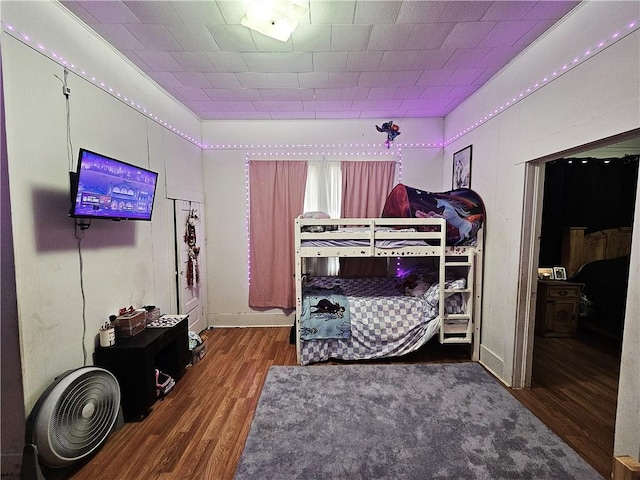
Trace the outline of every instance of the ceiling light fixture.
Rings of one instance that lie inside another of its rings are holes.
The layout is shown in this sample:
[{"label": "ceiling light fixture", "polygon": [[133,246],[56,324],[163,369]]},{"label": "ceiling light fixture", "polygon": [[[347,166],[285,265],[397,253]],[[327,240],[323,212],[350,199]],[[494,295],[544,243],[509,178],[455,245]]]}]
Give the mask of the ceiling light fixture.
[{"label": "ceiling light fixture", "polygon": [[300,2],[300,0],[254,0],[250,4],[245,15],[241,21],[242,25],[265,35],[283,42],[287,42],[292,32],[297,28],[300,18],[306,14],[308,10],[307,6]]}]

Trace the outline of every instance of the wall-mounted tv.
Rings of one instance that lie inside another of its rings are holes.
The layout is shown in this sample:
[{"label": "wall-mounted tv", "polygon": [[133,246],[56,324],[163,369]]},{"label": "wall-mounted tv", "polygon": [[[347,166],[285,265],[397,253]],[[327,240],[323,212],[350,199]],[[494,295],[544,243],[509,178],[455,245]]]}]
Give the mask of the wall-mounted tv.
[{"label": "wall-mounted tv", "polygon": [[79,152],[77,170],[75,174],[71,171],[71,204],[70,216],[76,218],[97,218],[117,220],[151,220],[158,174],[149,170],[136,166],[81,148]]}]

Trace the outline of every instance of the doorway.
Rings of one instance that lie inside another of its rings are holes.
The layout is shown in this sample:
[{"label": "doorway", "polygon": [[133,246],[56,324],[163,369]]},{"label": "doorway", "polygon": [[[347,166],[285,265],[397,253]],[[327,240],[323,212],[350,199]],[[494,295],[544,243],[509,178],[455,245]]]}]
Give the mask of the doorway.
[{"label": "doorway", "polygon": [[[576,194],[567,202],[548,193],[550,188],[558,188],[557,178],[553,178],[553,169],[570,158],[581,159],[578,166],[586,166],[582,159],[635,161],[635,175],[632,198],[623,200],[633,208],[637,187],[637,164],[640,151],[640,138],[636,130],[627,135],[605,140],[596,145],[581,147],[527,164],[524,213],[531,223],[523,228],[521,285],[519,299],[513,387],[526,389],[513,392],[526,405],[533,397],[543,407],[534,412],[605,476],[609,476],[612,464],[617,392],[619,376],[622,329],[616,339],[615,330],[604,332],[600,329],[587,328],[589,300],[582,285],[591,280],[577,277],[578,272],[569,269],[563,251],[565,247],[562,232],[554,231],[548,216],[564,216],[561,227],[578,226],[567,220]],[[538,267],[564,267],[567,279],[557,282],[567,297],[571,294],[570,283],[580,284],[579,297],[566,302],[567,298],[551,298],[551,306],[561,313],[571,313],[576,307],[575,325],[571,324],[571,316],[559,317],[559,329],[540,327],[541,297],[547,294],[541,283],[553,283],[538,278]],[[618,273],[600,274],[615,290],[623,305],[628,281],[628,269],[625,278]],[[598,183],[605,179],[602,173],[594,178],[578,184],[579,195],[587,198],[584,209],[588,215],[594,207],[586,207],[590,200],[598,200],[598,195],[590,190],[589,182]],[[574,221],[595,231],[597,222],[586,224],[587,216]],[[563,175],[570,175],[570,168],[561,167],[564,171]],[[632,211],[630,216],[632,225],[637,213]],[[615,185],[610,188],[619,193],[620,188]],[[602,199],[604,204],[614,195]],[[557,237],[549,241],[548,235]],[[603,230],[608,225],[598,225]],[[576,178],[568,178],[569,183]]]}]

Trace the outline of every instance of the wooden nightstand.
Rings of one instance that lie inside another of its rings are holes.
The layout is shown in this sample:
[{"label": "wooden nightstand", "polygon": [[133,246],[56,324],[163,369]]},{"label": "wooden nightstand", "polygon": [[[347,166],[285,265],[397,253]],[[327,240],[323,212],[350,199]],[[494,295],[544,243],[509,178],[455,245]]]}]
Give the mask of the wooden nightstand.
[{"label": "wooden nightstand", "polygon": [[538,285],[536,315],[536,333],[548,337],[574,336],[577,330],[578,308],[581,290],[583,285],[579,283],[573,283],[565,281],[545,280],[539,280]]}]

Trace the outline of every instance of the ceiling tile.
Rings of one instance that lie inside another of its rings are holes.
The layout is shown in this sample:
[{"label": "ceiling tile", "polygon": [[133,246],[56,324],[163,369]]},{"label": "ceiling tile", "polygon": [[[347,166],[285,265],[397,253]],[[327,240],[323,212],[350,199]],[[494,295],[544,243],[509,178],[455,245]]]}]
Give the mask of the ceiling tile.
[{"label": "ceiling tile", "polygon": [[206,95],[210,100],[215,101],[236,101],[235,97],[231,89],[209,88],[202,89]]},{"label": "ceiling tile", "polygon": [[311,24],[314,25],[349,24],[353,23],[355,11],[355,1],[347,0],[328,1],[324,0],[310,0],[309,5]]},{"label": "ceiling tile", "polygon": [[213,87],[209,81],[203,73],[196,72],[190,71],[185,71],[183,72],[173,72],[174,76],[186,87],[197,88],[208,88]]},{"label": "ceiling tile", "polygon": [[455,25],[441,46],[447,48],[471,48],[476,47],[495,26],[497,22],[460,22]]},{"label": "ceiling tile", "polygon": [[418,98],[423,99],[434,99],[447,98],[450,93],[453,89],[453,87],[446,85],[448,86],[430,86],[425,88]]},{"label": "ceiling tile", "polygon": [[332,30],[330,25],[317,26],[301,25],[291,34],[291,43],[295,52],[316,52],[331,51],[331,34]]},{"label": "ceiling tile", "polygon": [[331,28],[331,51],[365,51],[367,49],[371,35],[372,25],[333,25]]},{"label": "ceiling tile", "polygon": [[172,52],[171,55],[180,65],[185,71],[204,73],[216,72],[216,68],[211,62],[208,56],[202,52]]},{"label": "ceiling tile", "polygon": [[146,24],[133,24],[131,25],[127,25],[128,30],[149,50],[160,51],[178,51],[185,50],[164,25]]},{"label": "ceiling tile", "polygon": [[212,25],[225,24],[225,21],[220,11],[216,2],[207,2],[199,0],[190,1],[182,0],[170,2],[172,6],[184,24],[205,25]]},{"label": "ceiling tile", "polygon": [[461,69],[456,69],[448,79],[447,84],[452,86],[461,85],[468,85],[473,83],[485,70],[481,68],[459,68]]},{"label": "ceiling tile", "polygon": [[219,47],[221,51],[232,52],[255,52],[257,50],[250,32],[247,28],[241,25],[216,25],[212,26],[207,26],[211,33],[216,43]]},{"label": "ceiling tile", "polygon": [[438,49],[443,47],[443,44],[456,25],[455,23],[440,23],[438,24],[417,24],[412,26],[409,38],[407,44],[407,48],[423,50],[432,49]]},{"label": "ceiling tile", "polygon": [[509,20],[520,20],[534,8],[538,2],[534,1],[529,1],[522,0],[518,1],[494,1],[484,15],[483,14],[482,20],[486,21]]},{"label": "ceiling tile", "polygon": [[416,83],[417,86],[435,86],[444,85],[453,72],[453,69],[436,69],[434,70],[424,70],[419,78]]},{"label": "ceiling tile", "polygon": [[490,47],[509,47],[513,45],[518,41],[530,30],[535,26],[537,22],[533,20],[528,20],[526,21],[506,21],[500,22],[489,32],[487,34],[477,46],[481,48]]},{"label": "ceiling tile", "polygon": [[424,86],[405,86],[403,87],[397,87],[396,92],[397,98],[404,98],[408,99],[415,98],[419,98],[423,92],[425,88]]},{"label": "ceiling tile", "polygon": [[355,72],[360,71],[378,71],[383,54],[383,51],[369,52],[363,52],[357,51],[355,52],[347,52],[348,54],[346,70]]},{"label": "ceiling tile", "polygon": [[123,25],[119,24],[97,24],[93,26],[95,31],[114,47],[119,50],[142,50],[147,48]]},{"label": "ceiling tile", "polygon": [[455,52],[455,49],[447,48],[448,49],[428,50],[421,50],[416,57],[412,66],[415,69],[421,69],[430,70],[442,68]]},{"label": "ceiling tile", "polygon": [[[409,41],[411,33],[411,28],[409,28],[404,24],[400,24],[396,25],[392,24],[381,24],[377,25],[374,25],[371,34],[368,47],[368,50],[400,50],[409,49],[410,45]],[[417,46],[410,46],[414,48],[420,48]]]},{"label": "ceiling tile", "polygon": [[408,70],[412,69],[420,52],[421,51],[416,50],[410,51],[385,51],[380,62],[379,70],[383,71]]},{"label": "ceiling tile", "polygon": [[357,1],[353,23],[358,24],[394,23],[399,11],[402,2],[398,0],[381,0],[377,1]]},{"label": "ceiling tile", "polygon": [[98,22],[103,23],[110,23],[114,24],[118,23],[125,24],[129,24],[140,23],[140,21],[130,9],[121,1],[105,0],[98,1],[90,1],[76,2],[78,3],[82,3],[82,7]]},{"label": "ceiling tile", "polygon": [[173,35],[184,51],[197,51],[201,52],[212,51],[219,51],[219,48],[210,32],[205,25],[167,25],[167,30]]},{"label": "ceiling tile", "polygon": [[233,91],[236,101],[249,101],[262,100],[262,97],[258,89],[240,88],[242,89],[234,88]]},{"label": "ceiling tile", "polygon": [[300,87],[298,73],[267,73],[268,78],[271,86],[275,88],[286,88],[299,89]]},{"label": "ceiling tile", "polygon": [[312,54],[313,62],[313,71],[331,72],[338,71],[345,71],[347,62],[347,52],[317,52]]},{"label": "ceiling tile", "polygon": [[257,111],[270,112],[282,112],[303,111],[303,106],[302,101],[257,101],[253,103]]},{"label": "ceiling tile", "polygon": [[331,87],[338,88],[336,87],[347,88],[358,87],[359,82],[360,74],[359,72],[329,72],[329,82]]},{"label": "ceiling tile", "polygon": [[491,50],[490,48],[461,48],[456,50],[453,54],[443,66],[444,69],[451,69],[469,67],[473,67],[483,59]]},{"label": "ceiling tile", "polygon": [[184,86],[178,79],[173,72],[150,72],[150,77],[165,88],[180,88]]},{"label": "ceiling tile", "polygon": [[493,2],[487,1],[448,1],[440,17],[438,22],[475,22],[480,20],[485,14],[491,6]]},{"label": "ceiling tile", "polygon": [[68,9],[81,20],[85,23],[92,26],[92,27],[99,22],[96,18],[92,16],[89,12],[84,6],[84,2],[75,1],[67,0],[61,0],[61,4]]},{"label": "ceiling tile", "polygon": [[298,75],[300,87],[305,88],[328,88],[330,85],[328,72],[306,72],[300,73]]},{"label": "ceiling tile", "polygon": [[313,89],[304,89],[300,88],[296,89],[284,88],[271,88],[267,89],[260,89],[260,93],[265,101],[282,101],[305,100],[309,100],[313,99],[314,93]]},{"label": "ceiling tile", "polygon": [[283,42],[264,35],[258,32],[251,30],[249,30],[251,36],[257,52],[270,53],[274,53],[278,52],[282,53],[293,52],[293,44],[291,38],[287,42]]},{"label": "ceiling tile", "polygon": [[237,77],[234,73],[225,73],[204,73],[213,88],[222,88],[233,89],[242,87]]},{"label": "ceiling tile", "polygon": [[311,101],[303,101],[303,106],[304,110],[317,111],[323,112],[332,111],[332,112],[339,111],[346,111],[351,110],[352,106],[352,101],[322,101],[315,100]]},{"label": "ceiling tile", "polygon": [[268,88],[271,86],[269,78],[267,73],[257,72],[241,72],[235,74],[243,88]]},{"label": "ceiling tile", "polygon": [[247,72],[248,68],[242,56],[242,54],[234,52],[206,52],[207,57],[214,66],[217,72]]},{"label": "ceiling tile", "polygon": [[194,88],[184,87],[179,89],[171,88],[170,87],[169,92],[176,96],[180,97],[186,100],[196,100],[201,101],[210,99],[204,91],[205,90],[198,88]]},{"label": "ceiling tile", "polygon": [[124,3],[142,23],[157,24],[169,24],[182,23],[182,20],[174,9],[170,2],[154,1],[125,1]]},{"label": "ceiling tile", "polygon": [[312,57],[312,53],[274,53],[270,54],[264,53],[243,53],[244,60],[249,70],[260,72],[308,72],[313,70]]},{"label": "ceiling tile", "polygon": [[387,110],[392,111],[398,108],[401,104],[403,100],[397,99],[383,99],[381,100],[355,100],[353,103],[354,108],[361,110]]},{"label": "ceiling tile", "polygon": [[161,51],[138,51],[134,53],[147,65],[150,70],[155,71],[175,72],[185,70],[174,58],[169,52]]},{"label": "ceiling tile", "polygon": [[398,23],[434,23],[439,21],[440,17],[445,9],[447,3],[443,1],[406,1],[402,3],[397,20]]},{"label": "ceiling tile", "polygon": [[398,99],[399,97],[397,94],[398,87],[371,87],[369,94],[368,99],[372,100],[383,99]]}]

